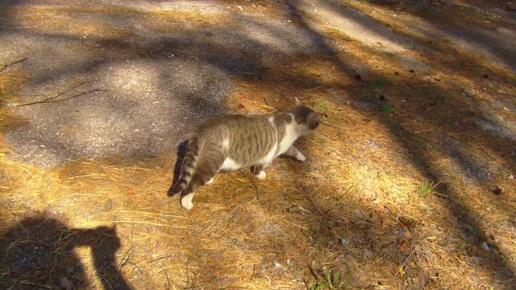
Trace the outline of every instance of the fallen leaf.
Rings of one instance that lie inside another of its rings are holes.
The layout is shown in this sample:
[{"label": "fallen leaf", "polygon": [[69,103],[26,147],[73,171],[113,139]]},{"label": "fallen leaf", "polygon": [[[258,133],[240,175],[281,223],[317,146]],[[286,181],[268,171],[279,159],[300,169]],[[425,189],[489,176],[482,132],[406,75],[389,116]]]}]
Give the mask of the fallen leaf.
[{"label": "fallen leaf", "polygon": [[405,270],[404,272],[403,266],[400,266],[398,269],[398,271],[402,276],[405,275]]},{"label": "fallen leaf", "polygon": [[157,252],[161,252],[165,250],[165,245],[159,241],[157,241],[154,247]]},{"label": "fallen leaf", "polygon": [[382,220],[382,227],[386,227],[386,226],[390,225],[391,221],[389,219],[386,219]]},{"label": "fallen leaf", "polygon": [[366,257],[370,259],[374,259],[375,258],[375,254],[371,251],[367,249],[366,249],[364,253]]},{"label": "fallen leaf", "polygon": [[412,239],[412,237],[411,232],[407,230],[408,231],[405,231],[403,235],[408,239]]},{"label": "fallen leaf", "polygon": [[503,193],[503,189],[501,187],[497,186],[496,186],[491,189],[492,191],[495,195],[499,195],[499,194]]},{"label": "fallen leaf", "polygon": [[490,251],[491,249],[487,243],[485,242],[484,241],[481,245],[484,250],[486,251]]},{"label": "fallen leaf", "polygon": [[311,173],[308,173],[308,175],[318,178],[324,178],[325,176],[325,175],[313,172],[309,172]]},{"label": "fallen leaf", "polygon": [[59,286],[64,289],[69,289],[70,285],[71,286],[67,278],[66,277],[62,277],[59,281]]},{"label": "fallen leaf", "polygon": [[236,278],[222,277],[223,278],[219,278],[216,280],[218,285],[223,286],[227,286],[238,282],[240,280]]}]

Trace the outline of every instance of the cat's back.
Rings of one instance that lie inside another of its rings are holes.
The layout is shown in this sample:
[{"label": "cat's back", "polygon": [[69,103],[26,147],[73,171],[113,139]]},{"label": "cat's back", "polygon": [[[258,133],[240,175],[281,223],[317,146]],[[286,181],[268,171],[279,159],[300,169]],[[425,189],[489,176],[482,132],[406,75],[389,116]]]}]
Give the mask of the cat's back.
[{"label": "cat's back", "polygon": [[254,130],[267,124],[269,115],[227,115],[207,120],[204,122],[197,126],[196,133],[199,134],[207,134],[212,132],[219,133],[223,133],[220,131],[238,131],[243,130],[245,131]]}]

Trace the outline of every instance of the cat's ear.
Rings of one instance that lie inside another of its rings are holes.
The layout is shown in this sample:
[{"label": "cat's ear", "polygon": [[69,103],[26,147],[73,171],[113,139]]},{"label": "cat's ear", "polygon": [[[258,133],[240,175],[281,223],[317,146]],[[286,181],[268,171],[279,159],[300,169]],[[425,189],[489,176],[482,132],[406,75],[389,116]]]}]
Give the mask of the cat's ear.
[{"label": "cat's ear", "polygon": [[308,124],[308,125],[311,130],[315,130],[319,125],[320,121],[320,114],[316,113],[317,112],[312,112],[309,117]]},{"label": "cat's ear", "polygon": [[295,103],[296,107],[304,105],[299,100],[296,96],[295,99]]}]

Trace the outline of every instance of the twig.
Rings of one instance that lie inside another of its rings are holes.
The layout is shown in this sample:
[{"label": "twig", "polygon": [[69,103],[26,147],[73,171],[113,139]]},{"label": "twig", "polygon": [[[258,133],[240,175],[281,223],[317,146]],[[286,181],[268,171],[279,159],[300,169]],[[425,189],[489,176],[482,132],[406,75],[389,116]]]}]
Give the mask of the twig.
[{"label": "twig", "polygon": [[[341,219],[335,219],[328,216],[329,211],[327,213],[323,213],[319,208],[314,202],[311,198],[309,198],[307,193],[308,192],[304,191],[307,199],[308,199],[314,208],[320,213],[323,218],[321,222],[322,224],[326,218],[331,221],[338,223],[339,223],[343,220]],[[331,211],[334,207],[330,210]]]},{"label": "twig", "polygon": [[38,284],[26,281],[16,281],[20,284],[32,285],[34,286],[43,287],[48,289],[52,289],[52,287],[45,285]]},{"label": "twig", "polygon": [[323,86],[317,86],[317,87],[304,91],[306,92],[310,92],[318,89],[322,87]]},{"label": "twig", "polygon": [[86,82],[81,82],[77,84],[54,96],[47,99],[48,100],[54,99],[62,95],[63,95],[68,92],[84,84]]},{"label": "twig", "polygon": [[283,219],[278,218],[278,220],[282,221],[291,225],[301,228],[306,230],[307,228],[303,226],[287,221]]},{"label": "twig", "polygon": [[110,283],[109,282],[107,278],[107,275],[104,276],[100,279],[105,281],[104,282],[103,284],[105,284],[103,285],[107,284],[111,290],[114,290]]},{"label": "twig", "polygon": [[163,256],[155,259],[149,262],[150,263],[152,263],[159,260],[167,258],[174,256],[174,254],[171,255]]},{"label": "twig", "polygon": [[168,289],[170,289],[170,283],[168,275],[166,271],[164,271],[164,273],[166,277],[168,285]]},{"label": "twig", "polygon": [[7,105],[10,107],[18,107],[31,105],[45,103],[56,103],[66,101],[80,96],[94,92],[109,91],[111,90],[94,89],[89,91],[83,92],[73,96],[63,99],[57,100],[53,100],[57,97],[63,94],[63,93],[57,95],[53,97],[52,97],[42,100],[31,102],[19,104],[16,103]]},{"label": "twig", "polygon": [[236,72],[248,75],[254,75],[256,74],[252,72],[238,71]]},{"label": "twig", "polygon": [[329,127],[336,128],[334,129],[342,130],[341,128],[329,123],[322,121],[319,122]]},{"label": "twig", "polygon": [[[38,102],[46,102],[55,99],[80,86],[84,84],[86,82],[82,82],[70,87],[64,91],[59,93],[54,96],[50,97],[40,101],[35,101]],[[30,102],[32,103],[18,104],[13,104],[10,106],[18,106],[29,105],[35,102]]]},{"label": "twig", "polygon": [[405,260],[400,267],[403,268],[407,263],[411,257],[414,251],[416,250],[419,245],[413,246],[415,245],[411,245],[411,247],[409,255]]},{"label": "twig", "polygon": [[119,267],[119,271],[120,273],[122,272],[122,268],[134,257],[134,251],[132,247],[124,254],[124,258],[123,256],[122,261]]},{"label": "twig", "polygon": [[190,257],[188,257],[187,262],[187,282],[186,284],[188,287],[190,279],[189,278],[189,271],[190,273],[189,267]]},{"label": "twig", "polygon": [[319,279],[317,275],[316,275],[314,270],[313,269],[309,263],[308,265],[310,272],[318,282],[319,280]]},{"label": "twig", "polygon": [[188,217],[175,215],[167,214],[155,213],[140,211],[132,211],[124,210],[120,210],[117,212],[126,213],[135,213],[149,215],[155,215],[165,217],[182,218],[186,219]]},{"label": "twig", "polygon": [[329,213],[339,204],[335,205],[327,211],[323,218],[323,221],[322,219],[321,224],[323,223],[326,218],[330,219],[331,221],[331,219],[332,218],[328,217]]},{"label": "twig", "polygon": [[306,279],[305,278],[301,278],[303,279],[303,283],[304,283],[307,290],[310,290],[310,288]]},{"label": "twig", "polygon": [[20,63],[27,60],[29,58],[25,57],[21,59],[15,61],[2,66],[2,68],[0,69],[0,73],[1,72],[8,67],[18,63]]},{"label": "twig", "polygon": [[271,214],[270,210],[266,204],[260,200],[259,196],[260,192],[258,185],[255,182],[252,177],[250,178],[249,178],[251,182],[255,189],[256,197],[256,198],[261,205],[266,208],[269,213],[270,214]]},{"label": "twig", "polygon": [[[178,226],[166,224],[157,223],[142,221],[110,221],[113,223],[125,223],[144,224],[149,225],[166,227],[173,228],[189,228],[186,226]],[[87,224],[94,225],[98,224],[102,224],[104,223],[100,222],[90,221],[92,222],[87,222]]]}]

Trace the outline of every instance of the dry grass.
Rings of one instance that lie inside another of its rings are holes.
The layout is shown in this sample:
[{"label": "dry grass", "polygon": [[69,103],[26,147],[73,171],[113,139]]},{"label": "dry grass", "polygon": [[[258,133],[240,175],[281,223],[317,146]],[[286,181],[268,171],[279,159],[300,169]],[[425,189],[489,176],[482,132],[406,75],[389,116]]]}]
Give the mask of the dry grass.
[{"label": "dry grass", "polygon": [[[177,198],[166,198],[176,160],[174,151],[152,160],[76,160],[63,168],[43,169],[21,162],[5,143],[0,153],[1,170],[0,227],[2,260],[8,261],[0,266],[0,284],[4,289],[17,284],[17,289],[38,288],[56,289],[62,276],[86,289],[97,287],[123,289],[124,281],[138,289],[305,289],[317,281],[324,283],[327,270],[341,273],[346,286],[351,289],[513,289],[516,264],[515,208],[516,202],[515,181],[506,178],[514,172],[514,161],[509,157],[515,148],[507,139],[495,138],[467,122],[471,117],[464,105],[476,102],[461,94],[462,85],[471,78],[470,71],[451,71],[432,58],[434,74],[449,81],[445,84],[427,81],[424,76],[401,71],[394,61],[339,35],[333,35],[335,42],[346,42],[349,50],[335,56],[315,55],[270,70],[263,81],[241,81],[226,105],[236,111],[271,113],[291,106],[289,97],[298,96],[308,105],[324,113],[323,123],[315,134],[300,141],[299,148],[309,159],[304,163],[283,159],[276,160],[269,170],[267,180],[257,180],[247,170],[217,176],[214,183],[201,189],[196,196],[193,211],[181,210]],[[5,107],[6,100],[13,99],[24,75],[11,71],[2,73],[2,129],[20,125],[12,111]],[[377,86],[373,78],[358,80],[335,68],[351,54],[373,69],[372,75],[385,76],[393,85]],[[36,271],[23,261],[15,261],[18,245],[41,244],[49,261]],[[463,166],[464,161],[487,160],[483,165],[493,168],[490,180],[476,180],[476,167]],[[364,109],[367,104],[377,105],[378,95],[385,95],[393,113]],[[500,81],[494,81],[508,92],[515,92],[515,87],[502,81],[512,77],[501,71],[491,71]],[[499,196],[490,192],[493,185],[505,189]],[[310,80],[314,83],[292,85],[292,79]],[[445,98],[434,97],[447,93]],[[73,266],[73,274],[66,269]]]}]

